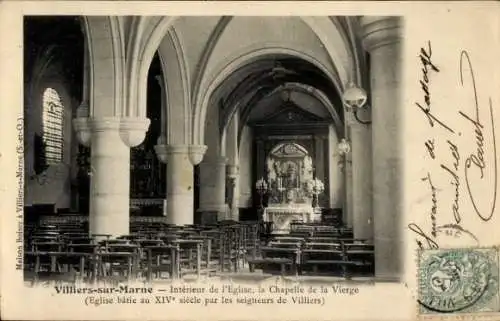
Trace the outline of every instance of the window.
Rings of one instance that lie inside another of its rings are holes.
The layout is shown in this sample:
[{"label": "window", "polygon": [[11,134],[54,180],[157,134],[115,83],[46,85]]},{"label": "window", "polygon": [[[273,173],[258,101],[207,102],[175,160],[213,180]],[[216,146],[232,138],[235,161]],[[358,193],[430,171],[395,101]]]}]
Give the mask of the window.
[{"label": "window", "polygon": [[42,129],[43,131],[42,138],[45,149],[45,160],[47,165],[59,164],[63,159],[63,115],[64,111],[61,99],[57,91],[51,88],[47,88],[43,94],[43,102]]}]

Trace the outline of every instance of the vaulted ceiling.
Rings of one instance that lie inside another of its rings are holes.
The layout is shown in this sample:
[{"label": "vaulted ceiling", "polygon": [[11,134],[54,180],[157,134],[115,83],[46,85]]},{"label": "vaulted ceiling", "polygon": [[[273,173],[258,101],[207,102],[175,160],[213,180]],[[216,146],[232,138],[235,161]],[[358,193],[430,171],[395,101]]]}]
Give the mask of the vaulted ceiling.
[{"label": "vaulted ceiling", "polygon": [[[340,92],[347,81],[365,68],[364,53],[359,47],[359,41],[355,32],[356,18],[334,17],[174,17],[167,32],[174,40],[174,54],[156,58],[149,67],[151,76],[164,73],[182,60],[184,64],[179,70],[183,70],[184,84],[171,86],[176,89],[167,95],[169,100],[182,96],[178,90],[182,89],[190,99],[182,102],[171,102],[175,107],[184,104],[191,106],[202,104],[205,96],[210,97],[210,105],[218,105],[224,118],[230,116],[229,110],[238,105],[244,121],[257,121],[264,118],[280,106],[284,91],[291,92],[290,99],[299,107],[322,118],[332,114],[332,109],[327,109],[326,104],[333,106],[341,122],[343,118]],[[72,95],[77,99],[82,96],[84,37],[81,26],[82,17],[62,16],[25,17],[25,79],[29,80],[44,68],[37,65],[37,61],[58,61],[60,69],[70,88]],[[133,18],[128,17],[117,17],[123,28],[123,37],[129,39],[132,35]],[[165,74],[167,85],[181,81],[182,77]],[[158,91],[149,89],[154,78],[148,77],[148,95],[158,95]],[[299,84],[304,90],[289,89],[291,84]],[[327,101],[319,99],[311,91],[319,92]],[[159,98],[147,100],[159,105]],[[163,17],[151,17],[151,23]],[[228,118],[220,124],[227,124]],[[147,24],[145,16],[142,23]]]},{"label": "vaulted ceiling", "polygon": [[[238,103],[243,122],[249,121],[254,122],[264,119],[277,108],[279,108],[283,100],[291,99],[300,108],[324,118],[332,118],[324,104],[307,91],[314,89],[324,94],[333,106],[341,106],[341,101],[338,92],[326,75],[316,67],[306,61],[294,57],[277,56],[263,58],[241,68],[229,76],[217,90],[220,98],[220,105],[223,109],[223,113]],[[288,84],[298,84],[307,89],[299,92]],[[336,109],[341,120],[343,115],[341,109]],[[287,93],[289,97],[283,98]]]},{"label": "vaulted ceiling", "polygon": [[82,32],[80,18],[73,16],[30,16],[24,18],[24,74],[25,82],[29,81],[43,73],[46,68],[53,64],[57,64],[57,70],[64,79],[73,98],[77,99],[81,99],[82,93],[84,56],[84,36]]}]

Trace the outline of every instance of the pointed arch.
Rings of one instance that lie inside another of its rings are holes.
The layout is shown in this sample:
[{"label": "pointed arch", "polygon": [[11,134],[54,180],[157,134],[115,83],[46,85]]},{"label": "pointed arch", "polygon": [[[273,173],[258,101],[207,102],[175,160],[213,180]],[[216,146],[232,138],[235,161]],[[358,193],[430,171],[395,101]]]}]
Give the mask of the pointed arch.
[{"label": "pointed arch", "polygon": [[[83,19],[85,32],[89,54],[89,95],[90,103],[89,110],[90,116],[103,116],[101,117],[121,115],[122,110],[122,101],[124,70],[124,58],[122,36],[118,19],[120,17],[112,16],[85,16]],[[103,92],[113,92],[112,96],[103,96]]]},{"label": "pointed arch", "polygon": [[189,72],[184,50],[183,46],[173,26],[168,31],[159,46],[158,51],[164,76],[164,86],[168,100],[166,103],[167,121],[167,143],[188,144],[191,140],[191,98],[189,88],[190,87]]},{"label": "pointed arch", "polygon": [[170,16],[162,16],[160,17],[148,17],[144,22],[144,31],[142,35],[140,48],[138,54],[136,72],[134,75],[137,82],[135,86],[133,96],[129,99],[133,112],[139,117],[146,117],[147,91],[147,78],[150,66],[154,56],[167,32],[177,18]]},{"label": "pointed arch", "polygon": [[304,60],[314,65],[326,75],[332,82],[339,93],[343,87],[338,77],[330,72],[327,67],[313,57],[303,52],[296,49],[279,47],[271,47],[263,48],[260,46],[242,54],[230,59],[228,63],[217,72],[213,80],[209,82],[207,86],[199,93],[197,102],[194,106],[193,123],[193,144],[204,144],[204,130],[207,111],[211,95],[228,76],[241,67],[260,58],[271,55],[287,55],[296,57]]}]

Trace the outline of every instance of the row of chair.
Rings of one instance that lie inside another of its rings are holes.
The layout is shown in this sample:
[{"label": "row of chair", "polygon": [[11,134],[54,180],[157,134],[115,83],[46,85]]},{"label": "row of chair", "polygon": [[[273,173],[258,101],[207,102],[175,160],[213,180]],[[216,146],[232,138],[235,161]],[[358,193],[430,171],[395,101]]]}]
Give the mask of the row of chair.
[{"label": "row of chair", "polygon": [[374,246],[367,240],[361,240],[331,237],[298,237],[291,235],[284,235],[275,237],[260,249],[260,255],[249,259],[250,272],[258,268],[270,273],[290,274],[299,275],[311,273],[315,275],[321,273],[332,275],[338,274],[343,277],[349,278],[354,274],[362,274],[369,275],[373,274],[374,268]]},{"label": "row of chair", "polygon": [[[77,222],[52,225],[43,225],[32,227],[26,235],[25,261],[27,271],[35,273],[35,280],[46,272],[70,275],[72,271],[81,278],[93,281],[102,280],[113,280],[114,276],[120,279],[135,279],[140,278],[151,280],[164,277],[179,278],[189,274],[201,275],[227,271],[236,272],[247,266],[253,271],[257,268],[272,272],[301,274],[325,272],[339,272],[347,278],[350,272],[369,272],[373,270],[373,246],[365,240],[356,240],[336,230],[327,231],[319,229],[306,232],[300,230],[300,224],[295,224],[294,229],[288,235],[275,235],[269,234],[263,243],[259,237],[262,232],[262,224],[258,222],[246,222],[224,221],[211,225],[175,226],[162,223],[143,222],[131,224],[130,233],[114,238],[109,235],[90,235],[85,225]],[[306,228],[311,228],[307,223],[303,223]]]},{"label": "row of chair", "polygon": [[130,280],[143,275],[149,279],[161,276],[162,272],[168,272],[169,277],[176,278],[189,273],[211,273],[217,270],[222,271],[226,269],[236,271],[240,268],[246,254],[256,250],[258,246],[258,224],[249,222],[241,224],[221,224],[217,226],[192,226],[178,227],[170,226],[140,227],[132,233],[113,239],[106,235],[89,235],[84,233],[60,233],[55,226],[41,226],[33,231],[28,241],[25,262],[28,270],[34,271],[37,277],[42,272],[66,272],[70,269],[77,272],[80,276],[94,280],[112,276],[113,270]]}]

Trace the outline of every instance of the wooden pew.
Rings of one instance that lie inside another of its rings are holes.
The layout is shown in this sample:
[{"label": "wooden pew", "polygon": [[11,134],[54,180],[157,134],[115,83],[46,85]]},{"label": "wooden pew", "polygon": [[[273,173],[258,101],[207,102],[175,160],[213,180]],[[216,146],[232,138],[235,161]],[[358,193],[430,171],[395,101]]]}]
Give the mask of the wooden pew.
[{"label": "wooden pew", "polygon": [[202,250],[203,240],[195,239],[178,239],[171,242],[171,243],[179,248],[179,254],[176,261],[178,271],[180,277],[187,274],[196,273],[198,279],[201,275],[201,270]]},{"label": "wooden pew", "polygon": [[347,261],[353,262],[349,267],[347,271],[349,278],[353,273],[360,274],[368,274],[372,275],[374,272],[373,268],[374,266],[374,248],[373,244],[363,243],[360,242],[356,243],[344,243],[344,248]]},{"label": "wooden pew", "polygon": [[302,251],[301,266],[302,272],[311,272],[315,274],[319,273],[320,268],[324,271],[326,267],[329,273],[334,272],[340,272],[342,276],[345,276],[346,267],[349,263],[346,262],[342,244],[341,242],[328,243],[326,242],[316,242],[314,243],[309,241],[304,244]]},{"label": "wooden pew", "polygon": [[[63,282],[76,283],[78,276],[75,271],[63,270],[57,267],[61,264],[69,259],[73,258],[79,260],[80,270],[81,272],[85,264],[85,258],[91,254],[85,253],[81,253],[62,251],[29,251],[25,253],[25,277],[31,278],[32,285],[35,285],[39,282],[45,281],[46,282]],[[43,264],[46,260],[51,262],[50,268],[44,269]],[[32,267],[28,265],[35,265]]]},{"label": "wooden pew", "polygon": [[152,281],[154,276],[157,278],[161,278],[161,272],[169,272],[169,277],[174,279],[178,277],[179,274],[177,261],[179,256],[180,249],[179,246],[173,245],[156,245],[154,246],[149,246],[145,247],[145,251],[147,256],[147,260],[146,277],[148,281]]},{"label": "wooden pew", "polygon": [[305,238],[301,237],[292,236],[286,235],[280,235],[282,236],[277,236],[272,238],[271,242],[286,243],[301,243],[305,241]]},{"label": "wooden pew", "polygon": [[279,270],[282,276],[290,272],[294,275],[298,275],[298,267],[300,264],[301,253],[300,242],[270,242],[267,246],[261,247],[260,251],[261,255],[260,257],[247,258],[250,272],[254,272],[256,268],[260,268],[265,272],[277,272],[274,267],[279,265]]}]

